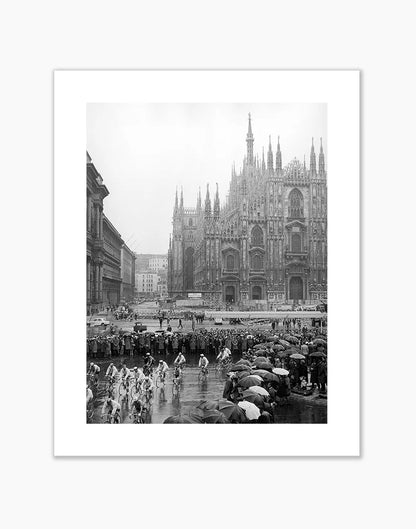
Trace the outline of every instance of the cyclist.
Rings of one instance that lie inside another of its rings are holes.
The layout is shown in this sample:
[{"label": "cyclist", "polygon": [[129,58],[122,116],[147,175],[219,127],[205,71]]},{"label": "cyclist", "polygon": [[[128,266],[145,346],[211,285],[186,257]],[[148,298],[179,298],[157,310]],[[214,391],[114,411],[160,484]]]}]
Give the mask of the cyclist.
[{"label": "cyclist", "polygon": [[143,371],[145,374],[151,374],[154,366],[155,360],[151,355],[149,351],[146,355],[144,362],[144,366]]},{"label": "cyclist", "polygon": [[136,383],[141,383],[144,379],[144,375],[142,370],[135,366],[132,370],[132,375],[134,378]]},{"label": "cyclist", "polygon": [[116,401],[110,398],[107,398],[104,402],[102,410],[102,417],[106,414],[110,415],[111,416],[114,423],[119,422],[120,416],[120,412],[121,408],[120,404]]},{"label": "cyclist", "polygon": [[100,372],[100,367],[92,362],[91,362],[88,369],[87,374],[89,376],[93,379],[95,385],[96,384],[98,383],[98,376]]},{"label": "cyclist", "polygon": [[136,422],[140,418],[141,418],[143,410],[143,406],[141,400],[137,397],[133,400],[132,405],[132,412],[133,418]]},{"label": "cyclist", "polygon": [[182,369],[186,362],[185,356],[180,351],[174,362],[174,365],[182,370]]},{"label": "cyclist", "polygon": [[123,364],[121,371],[120,369],[121,382],[122,384],[123,382],[126,387],[126,390],[128,393],[129,389],[129,385],[130,379],[132,375],[130,370],[127,368],[126,364]]},{"label": "cyclist", "polygon": [[162,360],[159,360],[159,364],[157,368],[156,372],[160,377],[161,381],[165,382],[164,381],[166,376],[166,374],[169,369],[169,368],[166,362]]},{"label": "cyclist", "polygon": [[231,352],[227,347],[223,346],[220,349],[220,351],[217,357],[217,361],[220,363],[224,364],[228,362],[231,358]]},{"label": "cyclist", "polygon": [[208,360],[202,352],[200,355],[200,357],[198,367],[200,368],[201,372],[207,373],[207,370],[209,362]]},{"label": "cyclist", "polygon": [[152,380],[149,376],[145,376],[145,377],[142,384],[142,389],[143,393],[147,396],[147,400],[150,401],[153,395],[154,385]]},{"label": "cyclist", "polygon": [[86,389],[86,403],[87,407],[88,405],[93,399],[93,393],[89,386],[87,384]]},{"label": "cyclist", "polygon": [[106,374],[106,378],[107,376],[110,383],[114,383],[116,379],[117,373],[118,375],[118,371],[117,369],[113,363],[110,363],[109,367],[107,369]]}]

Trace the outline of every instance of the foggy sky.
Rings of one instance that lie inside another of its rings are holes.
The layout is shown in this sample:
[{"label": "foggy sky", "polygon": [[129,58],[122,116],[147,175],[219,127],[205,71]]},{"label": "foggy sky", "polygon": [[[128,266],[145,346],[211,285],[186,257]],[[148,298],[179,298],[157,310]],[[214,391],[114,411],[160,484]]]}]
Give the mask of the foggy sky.
[{"label": "foggy sky", "polygon": [[254,139],[254,153],[260,156],[264,145],[266,162],[269,139],[271,134],[274,162],[278,135],[280,138],[283,167],[295,157],[302,161],[305,154],[308,168],[312,137],[314,137],[315,153],[319,154],[319,138],[322,137],[324,152],[327,158],[326,104],[172,104],[134,104],[92,103],[87,105],[87,149],[110,194],[104,201],[104,211],[130,248],[139,253],[167,253],[176,188],[183,186],[185,207],[195,207],[199,185],[204,203],[207,182],[210,186],[211,200],[218,181],[221,205],[228,191],[232,164],[234,160],[238,172],[245,154],[249,111],[251,114]]}]

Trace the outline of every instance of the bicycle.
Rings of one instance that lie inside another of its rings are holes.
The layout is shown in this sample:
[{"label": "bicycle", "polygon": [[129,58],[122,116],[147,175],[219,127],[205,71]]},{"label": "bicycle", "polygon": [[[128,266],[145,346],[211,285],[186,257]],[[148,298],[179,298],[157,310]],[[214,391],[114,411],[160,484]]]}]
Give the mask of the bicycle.
[{"label": "bicycle", "polygon": [[156,378],[155,381],[156,388],[160,388],[165,386],[166,373],[164,372],[157,372]]},{"label": "bicycle", "polygon": [[119,388],[119,392],[120,398],[123,398],[128,395],[129,391],[129,383],[128,379],[123,379],[120,381]]},{"label": "bicycle", "polygon": [[130,390],[130,395],[132,400],[137,397],[142,393],[142,383],[138,380],[140,379],[135,379],[131,385]]},{"label": "bicycle", "polygon": [[144,424],[143,414],[143,410],[141,413],[133,413],[128,416],[131,418],[133,417],[133,424]]},{"label": "bicycle", "polygon": [[106,392],[111,399],[114,395],[116,381],[115,377],[111,376],[107,376]]},{"label": "bicycle", "polygon": [[179,392],[182,381],[182,372],[180,367],[176,367],[173,374],[173,378],[172,382],[173,382],[172,388],[172,392],[175,393],[175,392]]},{"label": "bicycle", "polygon": [[92,417],[93,419],[94,411],[94,406],[92,400],[87,406],[86,415],[87,413],[87,422],[91,421]]},{"label": "bicycle", "polygon": [[87,382],[90,387],[95,389],[98,385],[98,376],[99,375],[90,373],[88,374],[87,375]]},{"label": "bicycle", "polygon": [[217,363],[215,367],[217,375],[218,374],[220,374],[228,370],[231,366],[231,362],[228,358],[227,360],[221,360]]},{"label": "bicycle", "polygon": [[208,368],[204,366],[200,368],[200,371],[198,377],[198,381],[201,382],[206,382],[208,378]]},{"label": "bicycle", "polygon": [[145,376],[149,376],[151,379],[153,375],[153,370],[152,366],[145,365],[143,368],[143,373]]},{"label": "bicycle", "polygon": [[117,410],[114,415],[111,413],[107,413],[102,415],[102,421],[103,423],[114,424],[119,424],[120,422],[120,415],[119,410]]}]

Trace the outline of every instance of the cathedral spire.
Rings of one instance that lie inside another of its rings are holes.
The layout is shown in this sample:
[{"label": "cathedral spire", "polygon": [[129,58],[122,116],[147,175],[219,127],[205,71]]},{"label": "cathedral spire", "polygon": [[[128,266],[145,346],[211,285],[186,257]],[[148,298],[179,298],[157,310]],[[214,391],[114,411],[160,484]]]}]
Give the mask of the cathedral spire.
[{"label": "cathedral spire", "polygon": [[273,155],[271,143],[271,137],[269,134],[269,146],[267,158],[267,168],[269,173],[273,173]]},{"label": "cathedral spire", "polygon": [[181,189],[180,204],[180,208],[182,211],[184,206],[183,203],[183,188],[181,185]]},{"label": "cathedral spire", "polygon": [[312,136],[312,143],[310,157],[310,171],[312,175],[316,175],[316,157],[314,149],[314,141]]},{"label": "cathedral spire", "polygon": [[214,204],[213,212],[214,218],[219,218],[220,214],[220,203],[219,198],[218,183],[216,183],[216,193],[215,197]]},{"label": "cathedral spire", "polygon": [[177,213],[178,209],[178,191],[176,186],[175,202],[174,211],[174,213]]},{"label": "cathedral spire", "polygon": [[323,149],[322,142],[322,136],[320,139],[320,145],[319,164],[319,174],[320,176],[324,176],[325,172],[325,162]]},{"label": "cathedral spire", "polygon": [[280,147],[280,136],[278,136],[278,141],[276,155],[276,172],[279,173],[282,169],[282,157]]},{"label": "cathedral spire", "polygon": [[207,217],[211,216],[211,204],[209,190],[209,184],[207,184],[207,189],[205,201],[205,216]]},{"label": "cathedral spire", "polygon": [[202,204],[201,193],[201,189],[199,186],[197,201],[197,205],[196,209],[198,214],[201,212]]},{"label": "cathedral spire", "polygon": [[248,116],[249,122],[248,127],[248,131],[246,139],[247,147],[247,164],[250,166],[254,165],[253,164],[253,151],[254,139],[252,131],[251,122],[251,115],[249,112]]},{"label": "cathedral spire", "polygon": [[265,163],[264,150],[264,146],[262,149],[262,167],[261,165],[262,172],[265,172],[265,167],[266,169]]}]

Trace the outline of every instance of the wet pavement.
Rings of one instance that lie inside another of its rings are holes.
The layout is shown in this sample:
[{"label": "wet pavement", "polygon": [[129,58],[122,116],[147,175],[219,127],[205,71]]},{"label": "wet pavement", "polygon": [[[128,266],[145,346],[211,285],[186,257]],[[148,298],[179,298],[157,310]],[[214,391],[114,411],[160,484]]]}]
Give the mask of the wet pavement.
[{"label": "wet pavement", "polygon": [[[202,400],[221,399],[225,382],[225,375],[216,372],[215,367],[210,358],[209,375],[205,381],[198,381],[199,368],[195,365],[188,366],[184,369],[181,386],[178,392],[172,381],[173,369],[169,370],[164,387],[155,388],[150,415],[146,422],[153,423],[163,423],[166,418],[172,415],[176,415],[182,410],[196,405]],[[327,404],[325,399],[315,399],[292,395],[289,399],[287,405],[277,406],[274,411],[274,420],[278,423],[327,423]],[[101,367],[100,377],[98,385],[94,392],[94,413],[90,423],[102,423],[101,413],[104,400],[107,396],[106,389],[105,373],[110,362],[106,359],[98,359],[94,362]],[[129,416],[131,412],[131,396],[120,396],[118,383],[114,391],[114,398],[121,404],[121,423],[133,423]],[[136,357],[123,357],[112,360],[117,368],[121,367],[121,362],[125,362],[128,368],[135,366],[142,367],[141,361]],[[156,361],[160,358],[156,356]]]}]

